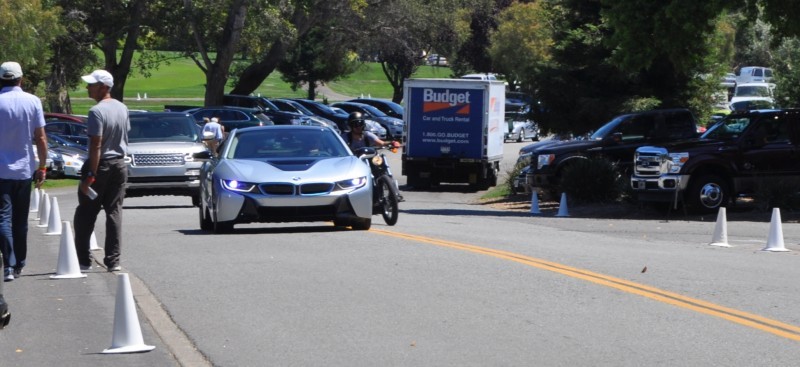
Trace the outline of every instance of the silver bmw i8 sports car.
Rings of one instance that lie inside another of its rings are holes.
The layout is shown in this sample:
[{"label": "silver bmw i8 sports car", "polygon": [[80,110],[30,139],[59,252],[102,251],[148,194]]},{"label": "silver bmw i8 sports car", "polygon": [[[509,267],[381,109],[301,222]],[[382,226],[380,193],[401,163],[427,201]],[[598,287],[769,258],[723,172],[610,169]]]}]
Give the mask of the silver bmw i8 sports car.
[{"label": "silver bmw i8 sports car", "polygon": [[277,125],[237,129],[230,133],[220,149],[219,157],[213,158],[204,164],[201,170],[201,197],[199,209],[200,229],[223,233],[232,231],[234,224],[260,222],[300,222],[333,221],[335,226],[349,226],[357,230],[368,230],[371,225],[373,188],[370,169],[367,162],[354,156],[341,137],[331,129],[323,127],[292,125]]}]

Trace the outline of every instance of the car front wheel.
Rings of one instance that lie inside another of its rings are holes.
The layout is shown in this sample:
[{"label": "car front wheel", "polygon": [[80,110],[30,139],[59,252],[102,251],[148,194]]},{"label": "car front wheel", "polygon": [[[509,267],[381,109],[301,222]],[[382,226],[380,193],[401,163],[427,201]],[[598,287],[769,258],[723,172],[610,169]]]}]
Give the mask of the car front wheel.
[{"label": "car front wheel", "polygon": [[686,198],[687,203],[693,211],[704,213],[712,213],[716,211],[721,207],[726,206],[730,199],[730,191],[727,183],[722,177],[715,175],[705,175],[695,179],[691,182],[685,195],[689,195]]}]

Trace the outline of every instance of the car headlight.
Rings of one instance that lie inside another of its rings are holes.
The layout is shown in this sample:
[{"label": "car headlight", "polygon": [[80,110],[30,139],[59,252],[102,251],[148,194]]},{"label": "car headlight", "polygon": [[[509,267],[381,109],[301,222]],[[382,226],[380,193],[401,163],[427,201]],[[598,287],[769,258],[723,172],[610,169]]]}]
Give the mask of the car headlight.
[{"label": "car headlight", "polygon": [[554,160],[556,155],[552,154],[544,154],[542,155],[538,155],[537,158],[537,168],[540,169],[551,164]]},{"label": "car headlight", "polygon": [[684,164],[688,161],[689,157],[689,152],[681,152],[679,153],[669,153],[668,155],[671,162],[669,165],[669,173],[678,173],[681,169]]},{"label": "car headlight", "polygon": [[354,190],[362,187],[366,185],[367,181],[367,177],[363,176],[357,178],[340,181],[336,183],[335,190]]},{"label": "car headlight", "polygon": [[221,184],[225,189],[236,192],[253,192],[256,187],[256,183],[243,182],[236,180],[229,180],[221,179]]},{"label": "car headlight", "polygon": [[391,121],[390,124],[396,126],[401,126],[404,124],[400,121]]}]

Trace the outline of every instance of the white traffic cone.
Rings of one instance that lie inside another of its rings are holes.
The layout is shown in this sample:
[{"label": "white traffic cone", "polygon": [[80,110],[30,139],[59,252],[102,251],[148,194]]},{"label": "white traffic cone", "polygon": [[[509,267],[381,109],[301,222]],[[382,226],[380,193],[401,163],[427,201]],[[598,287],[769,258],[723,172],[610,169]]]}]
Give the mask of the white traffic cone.
[{"label": "white traffic cone", "polygon": [[156,346],[149,346],[144,344],[143,338],[130,283],[129,274],[121,272],[118,276],[118,283],[115,308],[114,326],[112,342],[112,346],[101,353],[105,354],[116,353],[126,353],[143,352],[153,350]]},{"label": "white traffic cone", "polygon": [[101,250],[101,249],[98,244],[97,239],[97,238],[94,231],[91,233],[90,240],[90,251]]},{"label": "white traffic cone", "polygon": [[142,99],[141,98],[141,97],[139,93],[137,93],[137,101]]},{"label": "white traffic cone", "polygon": [[727,233],[726,212],[726,208],[722,206],[719,210],[717,219],[711,243],[709,245],[713,246],[724,247],[731,247],[728,243]]},{"label": "white traffic cone", "polygon": [[30,206],[30,212],[34,213],[38,213],[39,208],[40,190],[39,188],[35,188],[31,193]]},{"label": "white traffic cone", "polygon": [[37,227],[47,227],[49,218],[50,208],[50,204],[49,195],[45,194],[41,200],[43,201],[39,213],[39,222]]},{"label": "white traffic cone", "polygon": [[143,99],[147,99],[148,98],[147,93],[144,93]]},{"label": "white traffic cone", "polygon": [[44,235],[61,235],[62,230],[62,226],[57,198],[55,195],[51,200],[50,211],[48,222],[47,231]]},{"label": "white traffic cone", "polygon": [[39,205],[35,216],[30,219],[32,220],[38,221],[40,220],[44,205],[45,201],[45,194],[46,194],[44,189],[41,189],[39,194],[40,194],[38,201]]},{"label": "white traffic cone", "polygon": [[80,266],[77,256],[72,229],[69,221],[64,221],[60,245],[56,274],[49,277],[53,279],[69,279],[86,277],[86,275],[81,273]]},{"label": "white traffic cone", "polygon": [[539,206],[538,192],[535,189],[532,194],[531,203],[530,214],[532,215],[536,215],[541,214]]},{"label": "white traffic cone", "polygon": [[779,208],[773,208],[772,218],[770,224],[769,235],[766,246],[762,251],[783,252],[787,252],[791,250],[786,249],[784,243],[784,237],[782,231],[781,217]]},{"label": "white traffic cone", "polygon": [[569,216],[568,212],[567,201],[567,197],[565,192],[563,192],[561,198],[558,213],[557,212],[556,217],[567,217]]}]

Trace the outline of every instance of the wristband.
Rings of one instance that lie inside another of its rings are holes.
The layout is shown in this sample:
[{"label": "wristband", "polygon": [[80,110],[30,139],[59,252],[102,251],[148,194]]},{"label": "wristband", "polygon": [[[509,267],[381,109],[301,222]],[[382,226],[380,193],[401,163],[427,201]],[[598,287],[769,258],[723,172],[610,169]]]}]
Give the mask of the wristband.
[{"label": "wristband", "polygon": [[39,165],[38,169],[41,170],[43,170],[47,168],[47,166],[45,165]]}]

